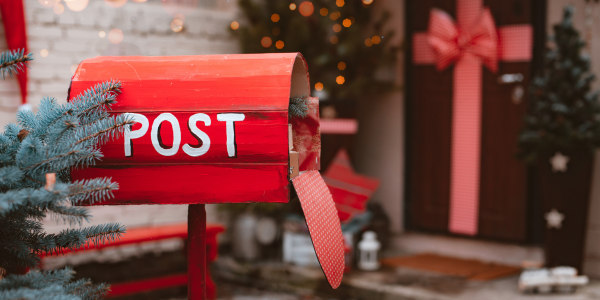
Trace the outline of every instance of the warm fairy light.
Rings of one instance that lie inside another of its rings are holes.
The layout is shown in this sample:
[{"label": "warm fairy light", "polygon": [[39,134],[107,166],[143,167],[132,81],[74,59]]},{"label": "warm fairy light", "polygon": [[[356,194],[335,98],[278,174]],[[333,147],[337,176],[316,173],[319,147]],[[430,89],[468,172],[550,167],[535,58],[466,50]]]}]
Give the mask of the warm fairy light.
[{"label": "warm fairy light", "polygon": [[272,31],[273,35],[277,36],[278,35],[281,33],[281,30],[277,27],[273,28]]},{"label": "warm fairy light", "polygon": [[100,31],[99,33],[99,37],[102,38],[104,38],[106,36],[106,32],[104,31]]},{"label": "warm fairy light", "polygon": [[374,44],[373,43],[371,38],[367,38],[365,41],[365,45],[368,47],[370,47]]},{"label": "warm fairy light", "polygon": [[289,6],[289,9],[293,11],[294,10],[296,9],[296,4],[295,3],[291,3]]},{"label": "warm fairy light", "polygon": [[330,42],[333,44],[337,44],[339,40],[337,36],[333,36],[330,38]]},{"label": "warm fairy light", "polygon": [[334,25],[333,26],[333,31],[336,32],[340,32],[342,28],[341,29],[341,25],[337,24],[336,24]]},{"label": "warm fairy light", "polygon": [[146,2],[148,0],[132,0],[133,2],[140,3]]},{"label": "warm fairy light", "polygon": [[277,41],[275,45],[277,49],[282,49],[284,46],[284,42],[280,40],[278,41]]},{"label": "warm fairy light", "polygon": [[73,64],[70,68],[71,74],[75,74],[76,71],[78,66],[77,64]]},{"label": "warm fairy light", "polygon": [[352,21],[348,18],[346,18],[342,23],[344,27],[350,27],[352,25]]},{"label": "warm fairy light", "polygon": [[179,13],[178,13],[174,15],[174,19],[177,19],[183,21],[181,22],[185,22],[185,16],[183,14]]},{"label": "warm fairy light", "polygon": [[315,85],[315,90],[318,91],[319,91],[323,90],[323,84],[321,82],[317,82]]},{"label": "warm fairy light", "polygon": [[336,79],[336,83],[338,83],[340,85],[344,83],[345,82],[345,78],[344,77],[340,75],[341,76],[337,76]]},{"label": "warm fairy light", "polygon": [[377,36],[373,36],[372,39],[373,44],[379,44],[381,40],[381,38],[380,37],[376,35]]},{"label": "warm fairy light", "polygon": [[302,16],[308,17],[312,15],[314,11],[314,5],[309,1],[305,1],[301,3],[299,7],[299,11]]},{"label": "warm fairy light", "polygon": [[270,37],[269,37],[266,36],[261,39],[261,44],[264,48],[268,48],[272,45],[272,41]]},{"label": "warm fairy light", "polygon": [[321,16],[327,16],[328,14],[328,9],[326,8],[321,8],[320,11]]},{"label": "warm fairy light", "polygon": [[75,0],[71,1],[66,1],[66,4],[69,9],[76,12],[82,11],[88,6],[89,0]]},{"label": "warm fairy light", "polygon": [[42,49],[40,52],[40,56],[43,57],[47,57],[49,55],[49,51],[46,49]]},{"label": "warm fairy light", "polygon": [[339,62],[337,66],[339,70],[345,70],[346,66],[346,63],[344,62]]},{"label": "warm fairy light", "polygon": [[175,19],[171,22],[170,26],[173,32],[179,32],[183,30],[183,21],[179,19]]},{"label": "warm fairy light", "polygon": [[280,20],[280,16],[278,14],[274,14],[271,16],[271,20],[274,22],[278,22]]},{"label": "warm fairy light", "polygon": [[345,3],[345,1],[343,0],[336,0],[336,5],[339,7],[343,7]]},{"label": "warm fairy light", "polygon": [[374,1],[372,0],[362,0],[363,4],[368,5],[372,3]]},{"label": "warm fairy light", "polygon": [[51,8],[52,7],[53,7],[61,1],[59,0],[38,0],[39,3],[45,7]]},{"label": "warm fairy light", "polygon": [[104,0],[105,3],[109,6],[114,8],[118,8],[124,6],[126,4],[127,0]]},{"label": "warm fairy light", "polygon": [[330,15],[330,19],[335,21],[336,20],[340,17],[340,13],[338,12],[332,12]]},{"label": "warm fairy light", "polygon": [[230,27],[234,30],[237,30],[239,27],[239,23],[237,21],[233,21],[230,26],[232,26]]},{"label": "warm fairy light", "polygon": [[108,38],[110,42],[114,44],[118,44],[121,43],[124,37],[123,33],[120,29],[114,28],[116,29],[112,29],[108,34]]},{"label": "warm fairy light", "polygon": [[53,11],[54,13],[59,15],[63,13],[65,9],[64,5],[63,5],[59,3],[58,3],[53,7]]}]

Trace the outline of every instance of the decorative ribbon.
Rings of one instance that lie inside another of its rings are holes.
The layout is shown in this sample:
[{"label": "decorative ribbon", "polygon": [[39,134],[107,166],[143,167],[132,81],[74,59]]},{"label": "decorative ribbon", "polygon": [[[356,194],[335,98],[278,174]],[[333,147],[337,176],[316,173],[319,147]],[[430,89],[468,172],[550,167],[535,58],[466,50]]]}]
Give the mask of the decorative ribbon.
[{"label": "decorative ribbon", "polygon": [[[4,26],[7,44],[8,48],[11,50],[25,49],[25,53],[27,53],[27,43],[25,19],[23,0],[0,0],[0,9],[2,20]],[[21,104],[26,104],[27,90],[27,68],[25,68],[16,75],[18,80],[21,92],[22,102]]]},{"label": "decorative ribbon", "polygon": [[436,64],[437,69],[441,71],[454,63],[452,138],[449,228],[450,232],[468,235],[477,235],[478,226],[481,141],[482,63],[493,72],[497,71],[499,60],[508,61],[527,61],[531,60],[532,38],[532,27],[528,25],[505,26],[496,30],[493,18],[489,10],[482,7],[482,0],[457,0],[457,23],[453,21],[450,15],[438,9],[433,9],[430,14],[428,33],[417,33],[413,35],[413,63],[418,64]]}]

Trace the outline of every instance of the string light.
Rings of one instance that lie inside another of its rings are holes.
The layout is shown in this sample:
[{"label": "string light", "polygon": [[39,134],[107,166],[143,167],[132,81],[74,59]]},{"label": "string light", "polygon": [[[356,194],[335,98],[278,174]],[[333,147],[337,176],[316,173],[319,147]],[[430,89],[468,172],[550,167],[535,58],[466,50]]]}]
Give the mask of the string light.
[{"label": "string light", "polygon": [[280,20],[280,16],[277,14],[273,14],[271,17],[272,22],[278,22]]},{"label": "string light", "polygon": [[281,30],[277,27],[273,28],[272,31],[273,35],[277,36],[278,35],[281,33]]},{"label": "string light", "polygon": [[319,91],[323,90],[323,84],[321,82],[317,82],[315,85],[315,90],[318,91]]},{"label": "string light", "polygon": [[121,43],[124,37],[123,33],[120,29],[114,28],[116,29],[113,29],[109,32],[108,37],[109,41],[114,44],[118,44]]},{"label": "string light", "polygon": [[133,2],[140,3],[146,2],[148,0],[132,0]]},{"label": "string light", "polygon": [[104,38],[106,36],[106,32],[104,31],[100,31],[99,33],[99,37],[102,38]]},{"label": "string light", "polygon": [[326,8],[321,8],[320,11],[321,16],[327,16],[328,14],[328,9]]},{"label": "string light", "polygon": [[61,1],[59,0],[38,0],[39,3],[45,7],[51,8],[52,7],[53,7]]},{"label": "string light", "polygon": [[352,21],[351,20],[347,18],[348,19],[344,19],[342,23],[344,27],[350,27],[352,25]]},{"label": "string light", "polygon": [[333,31],[336,32],[340,32],[341,30],[341,25],[337,24],[333,25]]},{"label": "string light", "polygon": [[270,37],[269,37],[266,36],[261,39],[261,44],[264,48],[268,48],[272,45],[272,41]]},{"label": "string light", "polygon": [[275,45],[277,49],[282,49],[284,46],[284,42],[280,40],[278,41],[277,41]]},{"label": "string light", "polygon": [[40,56],[43,57],[47,57],[49,55],[49,51],[46,49],[42,49],[40,52]]},{"label": "string light", "polygon": [[362,0],[363,4],[368,5],[369,5],[374,1],[372,0]]},{"label": "string light", "polygon": [[179,32],[183,30],[183,21],[179,19],[175,19],[171,22],[170,26],[173,32]]},{"label": "string light", "polygon": [[295,3],[291,3],[289,6],[289,9],[293,11],[294,10],[296,9],[296,4]]},{"label": "string light", "polygon": [[336,5],[339,7],[343,7],[345,3],[345,1],[343,0],[336,0]]},{"label": "string light", "polygon": [[64,12],[65,8],[62,4],[58,3],[53,7],[53,12],[58,15],[62,14]]},{"label": "string light", "polygon": [[333,44],[337,44],[339,40],[337,36],[333,36],[330,38],[330,42]]},{"label": "string light", "polygon": [[230,26],[232,26],[230,27],[234,30],[237,30],[239,27],[239,23],[237,21],[233,21]]},{"label": "string light", "polygon": [[343,62],[339,62],[337,66],[339,70],[345,70],[346,66],[347,65]]},{"label": "string light", "polygon": [[340,75],[341,76],[337,76],[336,79],[336,84],[337,82],[340,86],[341,85],[345,82],[345,78],[344,77]]},{"label": "string light", "polygon": [[380,37],[376,35],[377,36],[373,36],[372,39],[373,44],[379,44],[381,40],[381,38]]},{"label": "string light", "polygon": [[338,12],[332,12],[330,15],[330,19],[335,21],[336,20],[340,17],[340,13]]},{"label": "string light", "polygon": [[183,22],[185,22],[185,16],[183,14],[179,13],[178,13],[174,15],[174,19],[178,19],[182,21]]},{"label": "string light", "polygon": [[299,9],[300,14],[305,17],[308,17],[312,15],[314,11],[314,5],[309,1],[305,1],[300,4]]},{"label": "string light", "polygon": [[66,1],[66,4],[69,9],[76,12],[82,11],[88,6],[89,0],[74,0],[70,1]]},{"label": "string light", "polygon": [[371,38],[367,38],[365,41],[365,45],[368,47],[370,47],[374,44],[373,43]]},{"label": "string light", "polygon": [[105,3],[109,6],[114,8],[118,8],[121,7],[126,4],[127,0],[104,0]]}]

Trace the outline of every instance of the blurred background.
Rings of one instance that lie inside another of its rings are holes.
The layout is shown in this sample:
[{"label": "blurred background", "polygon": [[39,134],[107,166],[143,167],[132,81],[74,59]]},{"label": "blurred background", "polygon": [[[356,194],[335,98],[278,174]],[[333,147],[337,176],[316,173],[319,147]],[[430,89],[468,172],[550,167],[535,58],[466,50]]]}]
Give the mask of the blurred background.
[{"label": "blurred background", "polygon": [[[26,77],[0,81],[0,126],[15,121],[18,109],[35,109],[46,95],[66,103],[71,78],[82,60],[97,56],[157,56],[299,52],[307,59],[312,96],[320,98],[322,172],[334,196],[345,239],[347,269],[344,284],[335,292],[328,287],[317,262],[297,198],[286,204],[207,205],[209,257],[213,282],[212,299],[454,299],[518,299],[517,277],[523,269],[569,266],[593,279],[587,287],[564,297],[598,297],[600,288],[600,218],[600,162],[595,151],[600,137],[597,100],[590,95],[600,84],[581,77],[600,72],[600,5],[594,0],[415,1],[388,0],[27,0],[23,2],[26,48],[35,55]],[[183,205],[92,206],[93,224],[116,222],[124,224],[132,237],[119,245],[43,258],[43,269],[74,266],[79,276],[113,284],[113,296],[122,299],[184,299],[186,295],[186,238],[187,206]],[[489,8],[499,37],[497,70],[479,60],[480,75],[457,74],[456,67],[464,57],[455,58],[447,67],[441,67],[426,44],[432,8],[437,8],[461,22],[461,7]],[[481,93],[476,121],[463,126],[476,146],[457,159],[453,150],[462,133],[454,125],[461,117],[453,99],[460,83],[473,84]],[[7,37],[20,34],[19,19],[3,9],[0,48],[8,51]],[[564,23],[564,8],[572,4],[574,34],[552,43],[548,38],[559,33],[552,26]],[[376,251],[381,262],[371,272],[360,251]],[[58,232],[69,226],[48,218],[43,223],[49,233]],[[576,42],[575,32],[585,44],[579,49]],[[568,79],[552,76],[569,71]],[[374,241],[365,233],[374,232]]]}]

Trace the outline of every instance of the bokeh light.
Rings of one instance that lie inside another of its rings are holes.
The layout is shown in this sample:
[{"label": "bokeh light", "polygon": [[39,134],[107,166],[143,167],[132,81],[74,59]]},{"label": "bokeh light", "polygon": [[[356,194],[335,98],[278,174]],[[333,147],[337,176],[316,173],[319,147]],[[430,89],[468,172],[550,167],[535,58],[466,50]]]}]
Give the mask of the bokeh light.
[{"label": "bokeh light", "polygon": [[59,0],[38,0],[39,3],[45,7],[51,8],[53,7],[61,1]]},{"label": "bokeh light", "polygon": [[42,49],[40,52],[40,56],[43,57],[47,57],[49,55],[49,51],[46,49]]},{"label": "bokeh light", "polygon": [[374,44],[373,43],[371,38],[367,38],[365,41],[365,45],[368,47],[370,47]]},{"label": "bokeh light", "polygon": [[372,40],[373,44],[379,44],[381,40],[380,36],[376,36],[378,35],[374,36],[373,35]]},{"label": "bokeh light", "polygon": [[280,40],[278,41],[277,41],[275,45],[277,49],[282,49],[284,46],[284,42]]},{"label": "bokeh light", "polygon": [[336,24],[334,25],[333,26],[333,31],[336,32],[340,32],[342,27],[340,26],[342,25]]},{"label": "bokeh light", "polygon": [[179,32],[183,30],[183,24],[184,24],[182,20],[178,19],[175,19],[171,22],[170,26],[173,32]]},{"label": "bokeh light", "polygon": [[121,43],[124,37],[123,33],[120,29],[114,28],[116,29],[113,29],[109,32],[108,37],[109,41],[114,44],[118,44]]},{"label": "bokeh light", "polygon": [[343,7],[345,3],[345,1],[343,0],[336,0],[336,5],[339,7]]},{"label": "bokeh light", "polygon": [[330,15],[330,19],[335,21],[336,20],[340,17],[340,13],[338,12],[332,12]]},{"label": "bokeh light", "polygon": [[272,41],[270,37],[269,37],[266,36],[261,39],[261,44],[264,48],[268,48],[272,45]]},{"label": "bokeh light", "polygon": [[348,18],[344,20],[343,21],[342,23],[344,27],[350,27],[352,25],[352,21]]},{"label": "bokeh light", "polygon": [[88,6],[89,0],[72,0],[74,1],[70,1],[66,2],[67,7],[71,10],[77,12],[82,11]]},{"label": "bokeh light", "polygon": [[332,44],[336,44],[340,41],[339,40],[337,36],[334,36],[330,37],[330,41]]},{"label": "bokeh light", "polygon": [[326,8],[321,8],[320,11],[321,16],[327,16],[328,14],[328,9]]},{"label": "bokeh light", "polygon": [[279,35],[281,32],[280,28],[276,27],[272,29],[273,36],[274,35],[276,36]]},{"label": "bokeh light", "polygon": [[99,37],[102,38],[104,38],[106,36],[106,32],[104,31],[100,31],[99,33]]},{"label": "bokeh light", "polygon": [[231,28],[234,30],[237,30],[239,27],[239,23],[237,21],[233,21],[231,24]]},{"label": "bokeh light", "polygon": [[76,71],[78,66],[77,64],[73,64],[70,68],[71,74],[74,75]]},{"label": "bokeh light", "polygon": [[300,14],[305,17],[308,17],[312,15],[314,11],[314,5],[309,1],[305,1],[300,4],[299,9]]},{"label": "bokeh light", "polygon": [[63,13],[65,9],[64,5],[60,4],[62,3],[58,3],[53,7],[53,11],[54,13],[59,15]]},{"label": "bokeh light", "polygon": [[114,8],[118,8],[124,6],[126,4],[127,0],[104,0],[105,3],[109,6]]},{"label": "bokeh light", "polygon": [[319,91],[323,90],[323,84],[321,82],[317,82],[315,85],[315,90]]},{"label": "bokeh light", "polygon": [[372,0],[362,0],[363,4],[368,5],[369,5],[374,1]]},{"label": "bokeh light", "polygon": [[146,2],[148,0],[132,0],[133,2],[140,3]]},{"label": "bokeh light", "polygon": [[271,17],[271,21],[274,22],[278,22],[280,20],[280,16],[277,14],[273,14]]},{"label": "bokeh light", "polygon": [[344,83],[345,82],[345,78],[344,77],[340,75],[341,76],[337,76],[336,79],[336,83],[338,83],[340,85]]},{"label": "bokeh light", "polygon": [[293,11],[294,10],[296,9],[296,4],[295,3],[291,3],[289,6],[289,9]]},{"label": "bokeh light", "polygon": [[339,70],[345,70],[346,66],[346,63],[344,62],[339,62],[337,66]]}]

